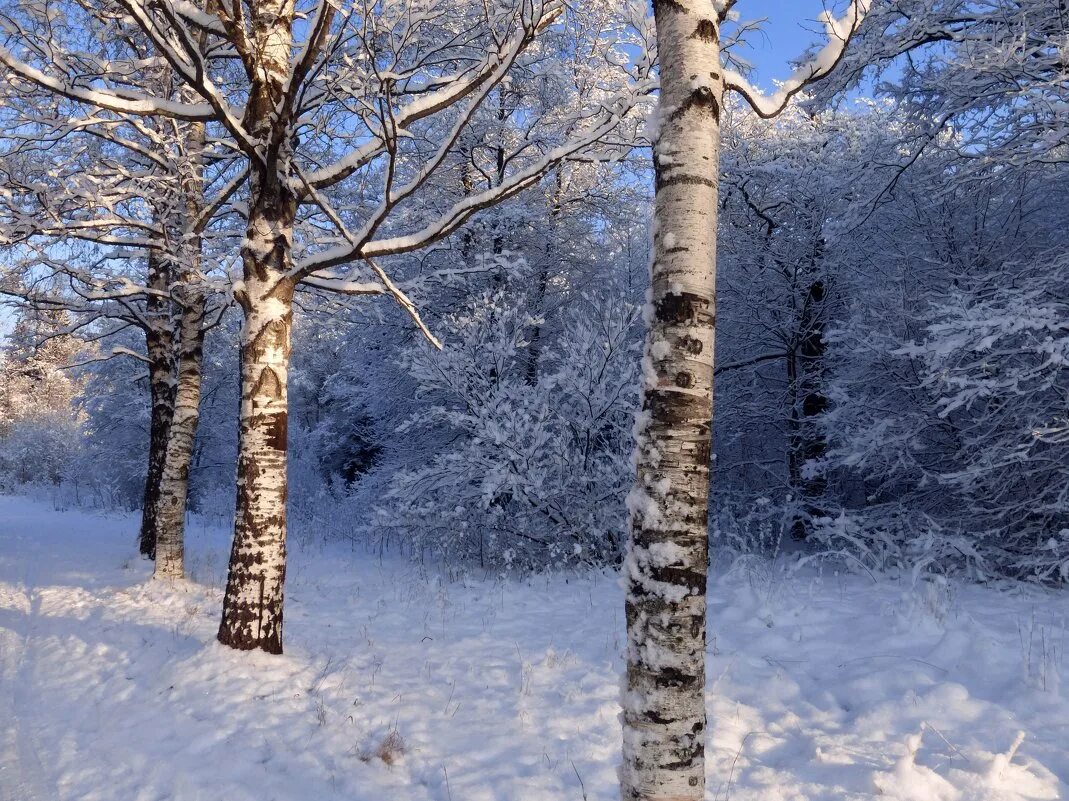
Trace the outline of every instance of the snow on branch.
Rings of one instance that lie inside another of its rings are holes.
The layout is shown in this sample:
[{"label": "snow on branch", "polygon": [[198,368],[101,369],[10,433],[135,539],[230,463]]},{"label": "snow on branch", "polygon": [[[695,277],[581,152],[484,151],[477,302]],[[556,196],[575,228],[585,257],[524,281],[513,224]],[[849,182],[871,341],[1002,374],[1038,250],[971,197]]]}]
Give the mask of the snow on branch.
[{"label": "snow on branch", "polygon": [[[389,276],[383,269],[369,258],[364,259],[373,270],[385,289],[406,312],[431,344],[437,349],[442,350],[442,345],[423,321],[415,304],[407,295]],[[324,212],[351,246],[359,249],[359,245],[338,214],[329,203],[313,186],[305,175],[298,169],[297,171],[306,188]],[[349,294],[372,294],[361,286],[354,290],[349,282],[339,282],[328,279],[320,279],[317,283],[313,277],[312,285],[319,288]],[[305,276],[306,284],[310,276]]]},{"label": "snow on branch", "polygon": [[[241,148],[253,158],[259,158],[260,154],[253,139],[245,129],[240,118],[230,106],[219,89],[212,81],[200,46],[175,9],[166,3],[149,5],[138,0],[118,0],[119,4],[128,12],[159,52],[188,85],[206,100],[213,112],[212,118],[219,120],[233,136]],[[158,10],[163,18],[162,27],[151,12],[152,8]]]},{"label": "snow on branch", "polygon": [[206,202],[194,223],[194,232],[203,233],[211,222],[215,219],[218,212],[245,183],[249,175],[249,167],[246,163],[216,194],[213,198]]},{"label": "snow on branch", "polygon": [[770,96],[763,94],[738,72],[728,69],[724,71],[725,88],[739,93],[760,117],[767,119],[779,115],[794,96],[811,84],[824,78],[832,72],[842,58],[851,39],[857,31],[871,5],[871,0],[852,0],[843,16],[836,18],[831,10],[824,10],[818,19],[823,23],[828,42],[813,57],[798,66],[790,78],[782,82],[778,90]]},{"label": "snow on branch", "polygon": [[[533,185],[554,168],[601,142],[617,128],[626,114],[653,86],[651,78],[639,81],[606,103],[583,130],[575,132],[570,140],[553,149],[524,169],[513,174],[494,187],[464,197],[436,219],[410,234],[365,241],[359,236],[346,235],[348,243],[314,254],[295,265],[291,273],[297,280],[335,266],[376,257],[413,252],[443,239],[451,234],[476,213],[505,201]],[[309,189],[314,188],[310,175],[304,182]]]},{"label": "snow on branch", "polygon": [[188,0],[170,0],[171,5],[178,16],[195,27],[218,36],[225,37],[227,33],[226,28],[217,17],[200,9],[193,3]]},{"label": "snow on branch", "polygon": [[[514,63],[518,56],[533,40],[536,34],[556,20],[562,12],[561,3],[547,1],[535,10],[527,9],[521,27],[513,36],[502,41],[498,47],[489,51],[478,65],[457,75],[439,77],[435,81],[442,86],[411,101],[392,112],[393,129],[403,131],[416,122],[453,107],[487,83],[496,84]],[[308,177],[312,188],[323,189],[340,182],[385,152],[388,138],[387,131],[374,131],[370,140],[332,164],[311,172]]]},{"label": "snow on branch", "polygon": [[386,272],[375,262],[368,257],[366,261],[396,301],[409,315],[420,330],[431,344],[438,350],[442,350],[443,346],[440,340],[434,335],[423,321],[415,304],[400,287],[395,284]]},{"label": "snow on branch", "polygon": [[138,116],[161,116],[192,121],[207,121],[216,119],[216,111],[207,103],[183,103],[155,97],[139,91],[123,89],[93,89],[76,85],[65,79],[50,76],[21,60],[0,44],[0,62],[16,75],[49,91],[75,101],[113,112]]},{"label": "snow on branch", "polygon": [[147,364],[152,365],[152,361],[145,356],[125,347],[114,347],[109,354],[89,358],[76,362],[60,366],[59,369],[63,370],[76,369],[90,364],[109,361],[115,358],[124,357],[130,357]]},{"label": "snow on branch", "polygon": [[379,295],[384,294],[384,288],[378,284],[367,282],[348,280],[340,278],[328,277],[310,276],[303,279],[301,283],[315,289],[346,295],[357,296]]}]

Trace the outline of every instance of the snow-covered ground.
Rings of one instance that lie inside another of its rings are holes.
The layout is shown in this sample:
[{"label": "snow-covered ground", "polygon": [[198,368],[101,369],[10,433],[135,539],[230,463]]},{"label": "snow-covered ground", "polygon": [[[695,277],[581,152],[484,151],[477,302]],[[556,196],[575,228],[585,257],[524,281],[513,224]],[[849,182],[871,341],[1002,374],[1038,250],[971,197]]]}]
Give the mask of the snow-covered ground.
[{"label": "snow-covered ground", "polygon": [[[226,531],[193,523],[188,544],[192,581],[166,587],[148,583],[148,567],[134,556],[135,519],[56,511],[42,502],[0,497],[0,800],[5,801],[272,801],[470,801],[615,799],[619,738],[617,703],[623,632],[621,591],[611,573],[517,581],[461,579],[342,546],[294,545],[288,585],[285,656],[234,653],[214,644],[227,551]],[[1059,693],[1069,595],[1021,588],[1009,593],[955,584],[923,584],[824,574],[789,575],[754,562],[715,571],[711,583],[709,799],[771,801],[868,798],[962,801],[1062,798],[1069,787],[1069,706]]]}]

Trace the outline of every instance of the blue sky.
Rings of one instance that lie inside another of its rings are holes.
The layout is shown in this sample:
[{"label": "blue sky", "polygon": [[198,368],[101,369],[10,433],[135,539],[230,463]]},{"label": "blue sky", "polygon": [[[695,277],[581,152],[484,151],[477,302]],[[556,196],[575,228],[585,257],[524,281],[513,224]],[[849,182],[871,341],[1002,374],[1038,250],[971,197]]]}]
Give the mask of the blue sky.
[{"label": "blue sky", "polygon": [[790,61],[800,55],[810,44],[820,41],[819,24],[814,21],[825,7],[821,0],[740,0],[736,8],[742,20],[767,19],[760,34],[752,34],[748,39],[750,46],[741,52],[756,68],[756,80],[762,88],[771,89],[773,80],[787,78],[791,72]]}]

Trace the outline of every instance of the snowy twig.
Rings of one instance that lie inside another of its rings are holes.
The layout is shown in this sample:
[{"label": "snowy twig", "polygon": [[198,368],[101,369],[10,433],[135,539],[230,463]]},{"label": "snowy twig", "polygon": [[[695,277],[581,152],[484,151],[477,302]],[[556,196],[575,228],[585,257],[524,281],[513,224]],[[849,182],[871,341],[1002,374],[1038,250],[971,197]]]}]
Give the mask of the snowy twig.
[{"label": "snowy twig", "polygon": [[725,87],[740,94],[757,114],[765,119],[777,116],[787,105],[793,97],[810,85],[828,76],[839,63],[846,51],[847,46],[867,13],[872,0],[853,0],[842,18],[835,18],[830,10],[826,10],[819,16],[825,27],[828,42],[815,56],[797,68],[790,78],[783,82],[777,92],[770,96],[764,95],[737,71],[728,69],[724,71]]}]

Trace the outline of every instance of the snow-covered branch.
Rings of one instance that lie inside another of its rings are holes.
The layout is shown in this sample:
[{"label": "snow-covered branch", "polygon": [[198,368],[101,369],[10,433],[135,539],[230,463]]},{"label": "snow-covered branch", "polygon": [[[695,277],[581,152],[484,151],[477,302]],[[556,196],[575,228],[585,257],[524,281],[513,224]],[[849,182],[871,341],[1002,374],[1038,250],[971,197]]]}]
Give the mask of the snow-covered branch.
[{"label": "snow-covered branch", "polygon": [[841,17],[835,17],[831,9],[826,9],[819,17],[824,26],[827,42],[815,55],[798,65],[793,74],[779,85],[778,91],[771,95],[765,95],[737,71],[730,69],[724,71],[725,88],[739,93],[757,114],[764,118],[770,118],[779,114],[793,97],[810,85],[828,76],[835,68],[843,57],[851,40],[869,10],[872,0],[851,0],[849,7]]},{"label": "snow-covered branch", "polygon": [[569,141],[551,150],[532,164],[510,176],[497,185],[465,197],[436,219],[410,234],[394,236],[362,243],[360,235],[352,235],[353,243],[338,246],[311,256],[295,265],[293,275],[299,279],[332,267],[369,258],[406,253],[421,249],[452,234],[476,213],[507,200],[533,185],[558,165],[594,146],[614,131],[638,100],[654,87],[651,79],[638,82],[612,100],[581,130],[576,132]]},{"label": "snow-covered branch", "polygon": [[139,116],[160,116],[193,121],[204,121],[216,119],[217,113],[209,103],[184,103],[150,95],[142,91],[120,88],[89,88],[75,84],[65,77],[50,76],[18,58],[4,46],[0,44],[0,61],[11,73],[56,94],[81,103],[118,113]]},{"label": "snow-covered branch", "polygon": [[[480,63],[474,67],[456,75],[439,76],[435,81],[439,88],[424,92],[396,109],[390,109],[394,130],[404,131],[417,122],[451,108],[482,87],[489,88],[497,84],[512,66],[519,55],[533,40],[536,33],[552,23],[562,12],[562,6],[555,0],[540,5],[541,13],[536,19],[526,20],[513,35],[505,39],[494,49],[487,53]],[[369,140],[334,163],[310,172],[308,178],[312,187],[322,189],[340,182],[386,152],[388,131],[380,130],[373,132]]]}]

